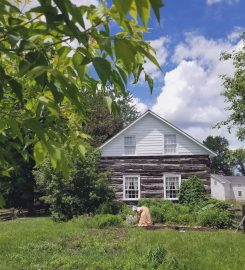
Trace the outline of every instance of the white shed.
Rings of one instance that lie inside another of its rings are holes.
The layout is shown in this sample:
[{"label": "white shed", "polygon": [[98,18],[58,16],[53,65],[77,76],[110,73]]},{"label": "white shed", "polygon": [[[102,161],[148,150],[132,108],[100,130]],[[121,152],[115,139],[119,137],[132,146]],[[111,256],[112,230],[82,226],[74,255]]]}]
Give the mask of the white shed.
[{"label": "white shed", "polygon": [[214,198],[221,200],[230,200],[241,201],[245,201],[245,176],[226,176],[214,174],[211,174],[211,196]]}]

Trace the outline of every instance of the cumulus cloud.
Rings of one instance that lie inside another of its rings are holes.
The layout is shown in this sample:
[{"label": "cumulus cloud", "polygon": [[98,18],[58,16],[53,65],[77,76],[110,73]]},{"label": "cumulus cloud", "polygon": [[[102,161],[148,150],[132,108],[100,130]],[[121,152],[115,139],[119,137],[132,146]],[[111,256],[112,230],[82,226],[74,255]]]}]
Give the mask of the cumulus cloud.
[{"label": "cumulus cloud", "polygon": [[[151,46],[155,49],[156,53],[156,55],[155,56],[160,66],[163,66],[166,62],[168,54],[167,48],[166,46],[169,41],[169,39],[164,37],[161,37],[158,39],[150,41]],[[157,66],[155,65],[147,59],[145,65],[144,63],[144,68],[147,74],[149,74],[154,80],[159,79],[162,77],[163,79],[163,75]]]},{"label": "cumulus cloud", "polygon": [[221,3],[232,4],[236,4],[241,0],[208,0],[205,2],[209,5],[210,5]]},{"label": "cumulus cloud", "polygon": [[235,143],[234,134],[229,136],[225,129],[221,130],[213,130],[211,127],[220,121],[226,119],[227,115],[227,111],[225,111],[225,105],[224,98],[221,94],[223,90],[222,85],[222,81],[219,75],[223,74],[227,74],[231,75],[234,71],[232,63],[228,61],[219,61],[220,54],[225,51],[231,51],[235,50],[241,46],[241,41],[234,44],[228,40],[218,40],[206,39],[205,37],[198,35],[187,34],[185,41],[176,46],[172,60],[177,66],[166,74],[164,80],[164,85],[161,92],[152,108],[152,110],[200,140],[205,139],[208,135],[217,134],[228,137]]},{"label": "cumulus cloud", "polygon": [[137,109],[140,113],[144,113],[148,108],[147,105],[140,101],[140,99],[136,97],[133,97],[133,105],[135,105]]}]

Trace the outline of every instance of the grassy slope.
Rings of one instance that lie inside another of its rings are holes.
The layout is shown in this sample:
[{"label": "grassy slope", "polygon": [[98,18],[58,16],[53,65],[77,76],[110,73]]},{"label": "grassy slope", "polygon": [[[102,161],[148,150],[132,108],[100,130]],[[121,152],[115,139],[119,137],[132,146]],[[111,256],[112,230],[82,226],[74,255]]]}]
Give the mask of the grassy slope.
[{"label": "grassy slope", "polygon": [[66,223],[54,223],[48,218],[34,218],[30,219],[26,218],[8,222],[0,223],[0,269],[84,269],[120,269],[120,265],[138,260],[142,255],[147,253],[148,249],[159,244],[164,246],[170,254],[179,259],[179,261],[187,264],[191,270],[244,270],[245,260],[245,235],[229,231],[211,232],[180,232],[163,230],[161,231],[148,231],[138,228],[117,228],[100,230],[84,228],[82,220],[76,220]]}]

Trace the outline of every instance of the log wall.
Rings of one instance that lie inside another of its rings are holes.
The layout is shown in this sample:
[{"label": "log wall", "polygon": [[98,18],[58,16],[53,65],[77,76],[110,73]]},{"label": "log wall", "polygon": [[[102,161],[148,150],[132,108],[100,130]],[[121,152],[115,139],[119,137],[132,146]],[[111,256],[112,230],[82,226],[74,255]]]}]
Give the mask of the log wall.
[{"label": "log wall", "polygon": [[102,167],[111,172],[111,186],[115,189],[117,198],[119,200],[123,200],[123,175],[131,174],[140,175],[141,193],[141,197],[152,198],[163,198],[164,191],[163,188],[163,174],[172,173],[180,174],[182,181],[188,177],[196,175],[203,181],[206,189],[210,192],[210,160],[208,155],[177,155],[173,156],[147,156],[107,157],[102,157],[101,162]]}]

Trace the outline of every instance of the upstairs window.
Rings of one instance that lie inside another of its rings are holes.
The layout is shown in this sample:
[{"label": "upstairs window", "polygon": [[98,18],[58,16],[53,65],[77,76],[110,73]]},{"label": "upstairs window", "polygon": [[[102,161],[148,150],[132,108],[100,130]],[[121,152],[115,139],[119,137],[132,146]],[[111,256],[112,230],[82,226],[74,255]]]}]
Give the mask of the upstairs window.
[{"label": "upstairs window", "polygon": [[123,180],[123,194],[124,200],[138,200],[140,197],[140,176],[132,175],[124,175]]},{"label": "upstairs window", "polygon": [[132,135],[128,136],[124,136],[124,154],[127,155],[135,155],[136,145],[136,139],[135,135]]},{"label": "upstairs window", "polygon": [[168,200],[178,200],[180,187],[181,177],[180,175],[165,175],[164,178],[164,198]]},{"label": "upstairs window", "polygon": [[168,134],[170,135],[165,135],[164,138],[164,153],[167,154],[173,154],[177,152],[176,150],[177,146],[176,141],[176,134]]}]

